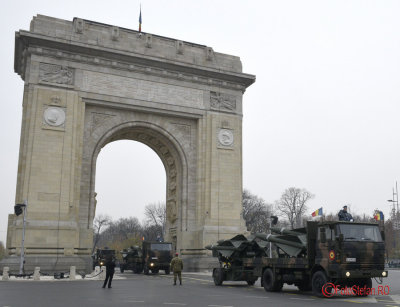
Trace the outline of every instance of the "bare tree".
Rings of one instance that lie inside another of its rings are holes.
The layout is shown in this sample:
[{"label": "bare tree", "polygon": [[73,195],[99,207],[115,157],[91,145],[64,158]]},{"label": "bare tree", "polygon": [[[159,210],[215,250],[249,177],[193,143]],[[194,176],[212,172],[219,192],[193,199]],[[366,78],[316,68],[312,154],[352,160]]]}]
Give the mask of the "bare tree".
[{"label": "bare tree", "polygon": [[280,199],[276,203],[276,207],[280,215],[288,218],[289,223],[292,229],[295,225],[300,226],[301,217],[308,210],[306,203],[315,196],[304,189],[294,188],[296,187],[292,187],[285,190]]},{"label": "bare tree", "polygon": [[250,192],[248,190],[244,189],[242,197],[242,201],[243,207],[242,212],[244,220],[245,220],[247,229],[253,233],[256,232],[267,232],[269,227],[271,211],[271,205],[268,205],[263,199],[258,197]]},{"label": "bare tree", "polygon": [[109,215],[105,215],[99,214],[101,215],[96,216],[93,222],[94,240],[93,244],[92,253],[93,254],[99,240],[101,231],[111,223],[111,218]]},{"label": "bare tree", "polygon": [[142,229],[138,219],[135,217],[131,217],[127,218],[121,218],[115,222],[110,223],[110,225],[102,234],[102,235],[106,241],[120,240],[122,241],[127,239],[133,236],[140,236]]},{"label": "bare tree", "polygon": [[144,228],[148,228],[148,231],[152,230],[153,231],[157,231],[162,238],[163,240],[166,221],[166,206],[164,202],[160,202],[158,203],[154,203],[150,204],[145,207],[145,217],[146,219]]}]

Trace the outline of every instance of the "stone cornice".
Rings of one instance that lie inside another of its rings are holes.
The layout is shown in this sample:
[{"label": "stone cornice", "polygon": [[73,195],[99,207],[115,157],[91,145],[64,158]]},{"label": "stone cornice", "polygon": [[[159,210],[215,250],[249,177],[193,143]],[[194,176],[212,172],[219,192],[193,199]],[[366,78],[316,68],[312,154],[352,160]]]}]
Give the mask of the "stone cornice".
[{"label": "stone cornice", "polygon": [[56,38],[21,30],[22,31],[16,32],[15,43],[15,49],[14,70],[25,80],[24,76],[27,54],[34,53],[60,58],[65,58],[70,61],[83,62],[95,65],[109,66],[114,68],[138,71],[148,74],[153,74],[170,78],[185,79],[191,82],[197,82],[214,86],[223,87],[244,91],[250,85],[255,82],[255,75],[233,72],[174,61],[166,59],[162,59],[142,54],[134,53],[72,41]]}]

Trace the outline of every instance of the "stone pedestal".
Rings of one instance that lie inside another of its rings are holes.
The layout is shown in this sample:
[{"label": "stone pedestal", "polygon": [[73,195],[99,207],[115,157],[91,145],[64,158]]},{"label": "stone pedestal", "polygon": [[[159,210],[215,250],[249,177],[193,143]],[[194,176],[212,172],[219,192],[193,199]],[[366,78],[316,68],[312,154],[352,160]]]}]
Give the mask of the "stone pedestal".
[{"label": "stone pedestal", "polygon": [[3,271],[2,278],[3,281],[8,281],[9,279],[9,267],[3,267]]}]

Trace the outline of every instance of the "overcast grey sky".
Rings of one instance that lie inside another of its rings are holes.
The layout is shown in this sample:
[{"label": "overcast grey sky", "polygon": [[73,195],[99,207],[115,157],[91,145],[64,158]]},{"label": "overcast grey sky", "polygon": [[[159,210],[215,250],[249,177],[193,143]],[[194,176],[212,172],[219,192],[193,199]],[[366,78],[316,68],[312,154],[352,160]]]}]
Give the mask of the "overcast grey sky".
[{"label": "overcast grey sky", "polygon": [[[244,187],[271,203],[278,199],[285,189],[292,186],[309,189],[316,197],[309,203],[310,213],[322,206],[327,213],[337,212],[343,204],[350,204],[352,213],[371,215],[376,207],[388,215],[390,207],[387,200],[392,198],[392,188],[400,177],[399,117],[400,113],[400,1],[367,0],[301,1],[156,1],[142,0],[142,31],[211,46],[215,51],[240,56],[243,64],[243,72],[257,75],[257,81],[244,94],[243,143],[243,159]],[[21,122],[23,81],[13,72],[14,52],[14,32],[20,29],[28,30],[33,15],[42,14],[69,20],[77,17],[137,30],[140,1],[64,1],[12,1],[2,6],[0,30],[3,44],[0,53],[1,102],[0,129],[1,158],[0,163],[0,241],[5,241],[8,213],[13,213]],[[108,213],[115,218],[137,215],[141,220],[145,204],[165,200],[165,172],[157,155],[144,145],[134,142],[118,142],[107,145],[100,154],[97,163],[96,190],[98,194],[98,213]]]}]

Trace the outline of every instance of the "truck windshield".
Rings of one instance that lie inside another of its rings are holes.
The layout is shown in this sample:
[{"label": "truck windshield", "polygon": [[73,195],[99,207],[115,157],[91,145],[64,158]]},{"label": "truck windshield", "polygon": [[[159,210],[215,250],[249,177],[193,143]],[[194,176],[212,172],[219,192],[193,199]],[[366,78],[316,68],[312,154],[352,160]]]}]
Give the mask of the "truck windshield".
[{"label": "truck windshield", "polygon": [[382,241],[382,238],[379,229],[377,225],[367,225],[347,224],[338,224],[338,230],[339,234],[343,234],[345,241],[369,241],[378,242]]},{"label": "truck windshield", "polygon": [[172,249],[172,245],[170,244],[151,244],[151,250],[166,251],[171,251]]}]

